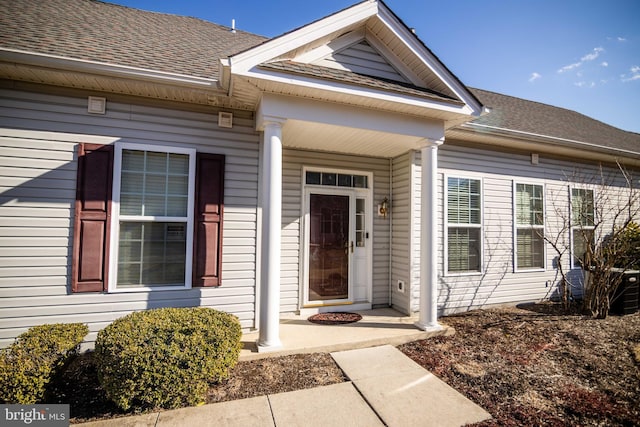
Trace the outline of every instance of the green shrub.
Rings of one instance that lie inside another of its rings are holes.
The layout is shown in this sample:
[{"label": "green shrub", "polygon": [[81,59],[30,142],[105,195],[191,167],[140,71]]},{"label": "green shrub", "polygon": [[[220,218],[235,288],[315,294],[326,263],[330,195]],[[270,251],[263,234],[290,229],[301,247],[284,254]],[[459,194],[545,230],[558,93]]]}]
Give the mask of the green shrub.
[{"label": "green shrub", "polygon": [[116,320],[99,333],[96,341],[95,356],[99,379],[108,397],[125,411],[133,406],[174,408],[186,405],[194,405],[204,402],[209,383],[227,378],[229,371],[237,362],[241,346],[241,329],[239,321],[235,316],[208,308],[165,308],[133,313]]},{"label": "green shrub", "polygon": [[640,269],[640,227],[637,223],[631,222],[621,231],[618,237],[618,243],[623,249],[620,258],[616,259],[615,266],[617,267],[635,270]]},{"label": "green shrub", "polygon": [[84,324],[76,323],[68,324],[47,324],[30,328],[27,332],[20,335],[12,345],[7,348],[0,350],[0,400],[7,403],[32,404],[43,401],[47,386],[52,379],[72,356],[76,355],[80,344],[88,332],[88,327]]}]

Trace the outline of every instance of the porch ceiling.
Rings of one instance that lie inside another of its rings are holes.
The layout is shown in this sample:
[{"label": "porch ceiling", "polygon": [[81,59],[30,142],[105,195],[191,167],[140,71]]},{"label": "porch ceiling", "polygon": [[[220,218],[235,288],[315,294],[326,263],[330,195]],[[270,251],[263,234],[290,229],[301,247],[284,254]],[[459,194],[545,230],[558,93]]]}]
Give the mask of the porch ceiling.
[{"label": "porch ceiling", "polygon": [[416,149],[424,138],[363,129],[298,120],[288,120],[284,123],[282,142],[284,147],[318,151],[341,153],[390,158],[402,154],[411,149]]}]

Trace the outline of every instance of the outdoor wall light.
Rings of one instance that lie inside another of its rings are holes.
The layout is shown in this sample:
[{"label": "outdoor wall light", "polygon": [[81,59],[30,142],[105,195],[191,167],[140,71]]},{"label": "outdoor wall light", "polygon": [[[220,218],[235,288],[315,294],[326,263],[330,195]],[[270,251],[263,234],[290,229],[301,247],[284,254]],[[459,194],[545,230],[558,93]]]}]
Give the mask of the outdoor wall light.
[{"label": "outdoor wall light", "polygon": [[383,201],[378,206],[378,216],[380,216],[386,219],[389,211],[389,202],[388,198],[385,197]]}]

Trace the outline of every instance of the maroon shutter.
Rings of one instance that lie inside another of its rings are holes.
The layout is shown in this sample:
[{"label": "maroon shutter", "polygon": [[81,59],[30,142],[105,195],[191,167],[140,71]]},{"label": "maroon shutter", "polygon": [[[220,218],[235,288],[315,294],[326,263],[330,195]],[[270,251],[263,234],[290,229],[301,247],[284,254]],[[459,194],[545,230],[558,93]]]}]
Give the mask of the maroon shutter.
[{"label": "maroon shutter", "polygon": [[108,273],[109,237],[111,214],[111,205],[114,147],[110,145],[84,144],[79,144],[78,166],[74,224],[74,234],[72,268],[72,292],[97,292],[106,290]]},{"label": "maroon shutter", "polygon": [[194,254],[193,279],[193,286],[219,286],[221,282],[222,248],[222,229],[224,182],[224,167],[225,157],[221,155],[198,153],[196,159],[195,219]]}]

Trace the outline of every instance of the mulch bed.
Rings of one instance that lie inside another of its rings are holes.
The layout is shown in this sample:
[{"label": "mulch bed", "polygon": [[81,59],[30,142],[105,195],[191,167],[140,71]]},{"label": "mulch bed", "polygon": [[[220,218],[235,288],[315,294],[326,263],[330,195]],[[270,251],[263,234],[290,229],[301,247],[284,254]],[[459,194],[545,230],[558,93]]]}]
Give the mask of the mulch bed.
[{"label": "mulch bed", "polygon": [[[561,313],[554,305],[538,305],[520,309],[481,310],[442,318],[441,322],[455,328],[455,335],[408,343],[398,348],[404,353],[488,411],[494,418],[479,426],[629,426],[640,425],[640,313],[626,316],[611,316],[602,320]],[[241,362],[231,371],[229,379],[210,388],[206,403],[238,399],[339,383],[347,380],[328,353],[314,353],[261,359]],[[135,412],[123,413],[108,401],[98,382],[90,352],[76,359],[58,381],[48,403],[70,403],[72,423],[131,415]]]},{"label": "mulch bed", "polygon": [[307,320],[312,323],[324,325],[338,325],[354,323],[362,319],[362,317],[360,314],[348,312],[331,312],[327,313],[320,313],[310,316]]},{"label": "mulch bed", "polygon": [[640,348],[640,313],[626,316],[611,316],[600,320],[578,315],[566,315],[551,303],[520,308],[480,310],[440,319],[444,323],[455,328],[456,335],[409,343],[399,347],[401,351],[488,411],[495,419],[479,424],[481,426],[640,426],[640,354],[634,355]]}]

